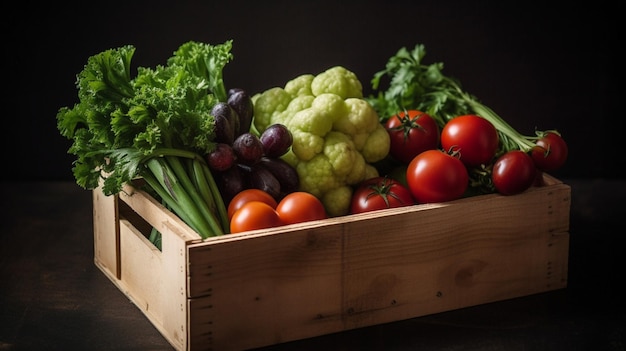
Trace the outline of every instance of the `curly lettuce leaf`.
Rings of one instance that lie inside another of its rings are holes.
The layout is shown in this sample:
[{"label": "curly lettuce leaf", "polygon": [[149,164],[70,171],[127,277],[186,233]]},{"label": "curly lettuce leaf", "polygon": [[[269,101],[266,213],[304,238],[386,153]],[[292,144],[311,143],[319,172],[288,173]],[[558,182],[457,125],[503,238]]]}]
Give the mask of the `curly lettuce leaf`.
[{"label": "curly lettuce leaf", "polygon": [[95,189],[103,178],[106,183],[106,192],[112,194],[120,191],[124,183],[142,175],[146,168],[143,164],[151,157],[179,154],[181,150],[201,155],[210,152],[215,146],[214,120],[210,113],[212,106],[219,101],[226,101],[226,93],[223,80],[223,69],[232,58],[232,40],[218,46],[190,41],[180,46],[166,64],[152,68],[138,67],[136,77],[131,77],[132,63],[135,47],[129,45],[104,51],[89,58],[84,68],[77,76],[78,102],[72,107],[61,107],[57,114],[57,127],[61,134],[73,142],[67,153],[77,156],[72,169],[78,185],[88,189]]}]

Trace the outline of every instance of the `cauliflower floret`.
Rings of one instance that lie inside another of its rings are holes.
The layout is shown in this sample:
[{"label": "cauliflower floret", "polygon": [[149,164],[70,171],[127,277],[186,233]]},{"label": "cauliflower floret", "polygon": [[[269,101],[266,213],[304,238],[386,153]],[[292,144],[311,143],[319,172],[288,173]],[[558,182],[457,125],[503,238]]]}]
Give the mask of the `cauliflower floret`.
[{"label": "cauliflower floret", "polygon": [[366,142],[370,134],[380,125],[378,115],[371,105],[363,99],[350,98],[345,100],[345,104],[348,109],[348,113],[344,117],[336,120],[332,129],[340,131],[351,136],[357,149],[361,150]]},{"label": "cauliflower floret", "polygon": [[318,136],[323,137],[332,129],[332,120],[323,110],[312,108],[307,109],[296,112],[293,116],[285,125],[293,132],[298,130],[313,134]]},{"label": "cauliflower floret", "polygon": [[388,132],[382,124],[378,124],[375,130],[368,135],[363,147],[360,151],[364,158],[367,163],[374,163],[383,160],[388,154],[390,150],[390,137]]},{"label": "cauliflower floret", "polygon": [[[356,157],[353,164],[352,164],[350,173],[346,177],[346,184],[351,185],[355,185],[368,178],[369,173],[368,166],[362,154],[357,152]],[[372,166],[371,168],[376,169]]]},{"label": "cauliflower floret", "polygon": [[303,131],[298,129],[295,129],[291,131],[293,139],[291,150],[300,161],[309,161],[318,154],[322,152],[325,142],[324,137],[318,135],[313,133]]},{"label": "cauliflower floret", "polygon": [[329,216],[334,217],[343,215],[347,214],[346,209],[350,209],[351,200],[353,193],[352,187],[347,186],[341,186],[330,190],[325,193],[321,199]]},{"label": "cauliflower floret", "polygon": [[370,133],[380,125],[378,114],[368,102],[362,99],[352,98],[345,99],[345,105],[347,105],[349,112],[346,117],[349,122],[353,125],[357,131],[361,132]]},{"label": "cauliflower floret", "polygon": [[343,99],[352,98],[362,98],[362,84],[354,73],[341,66],[335,66],[317,75],[311,83],[311,90],[314,96],[318,96],[325,93],[330,93],[338,95]]},{"label": "cauliflower floret", "polygon": [[337,178],[334,173],[334,169],[328,157],[323,154],[319,154],[307,162],[299,162],[296,169],[300,179],[301,188],[321,199],[326,192],[341,186],[343,179]]},{"label": "cauliflower floret", "polygon": [[311,106],[313,108],[317,110],[325,116],[332,123],[339,119],[344,118],[349,112],[348,107],[343,99],[339,95],[327,93],[316,96]]},{"label": "cauliflower floret", "polygon": [[323,152],[328,158],[334,170],[335,176],[345,177],[352,172],[355,163],[359,154],[351,140],[348,136],[340,132],[335,132],[331,131],[326,137],[326,139]]},{"label": "cauliflower floret", "polygon": [[306,95],[313,95],[311,88],[311,84],[315,76],[311,74],[305,74],[297,77],[286,83],[284,90],[294,97]]},{"label": "cauliflower floret", "polygon": [[294,98],[289,104],[286,109],[285,112],[290,112],[293,114],[296,112],[306,109],[312,106],[315,99],[315,97],[311,95],[299,95]]},{"label": "cauliflower floret", "polygon": [[272,124],[272,120],[273,116],[282,112],[287,108],[293,97],[283,89],[279,87],[272,88],[260,94],[255,95],[254,100],[254,127],[260,132],[264,131],[268,126]]},{"label": "cauliflower floret", "polygon": [[311,95],[301,95],[295,97],[289,104],[285,110],[272,116],[270,125],[273,124],[279,123],[287,126],[295,114],[300,111],[307,109],[311,106],[315,98]]}]

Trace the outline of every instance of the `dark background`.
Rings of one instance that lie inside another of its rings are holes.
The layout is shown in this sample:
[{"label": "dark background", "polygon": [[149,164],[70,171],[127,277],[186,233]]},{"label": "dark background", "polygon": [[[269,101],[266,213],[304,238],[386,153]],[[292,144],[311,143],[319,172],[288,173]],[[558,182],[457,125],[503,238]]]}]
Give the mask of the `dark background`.
[{"label": "dark background", "polygon": [[194,40],[217,44],[233,38],[235,58],[224,73],[227,85],[257,92],[280,85],[302,73],[317,73],[336,64],[353,70],[367,89],[371,78],[399,48],[425,44],[427,52],[425,63],[445,62],[445,74],[458,78],[468,92],[474,94],[525,135],[536,129],[559,129],[568,142],[571,156],[563,169],[554,174],[572,187],[568,289],[343,333],[275,347],[266,350],[310,350],[361,349],[387,342],[388,349],[506,350],[624,350],[624,291],[619,268],[623,266],[623,234],[613,228],[623,227],[625,190],[624,167],[624,65],[617,51],[623,49],[624,37],[620,34],[623,12],[601,2],[570,2],[560,7],[550,3],[503,1],[325,1],[153,1],[85,1],[70,5],[21,1],[2,11],[2,117],[1,172],[4,190],[0,205],[4,211],[0,236],[0,349],[19,344],[19,349],[57,349],[73,345],[92,350],[129,349],[168,350],[172,349],[143,315],[93,265],[90,194],[61,182],[34,182],[40,180],[73,180],[70,167],[74,158],[66,153],[70,145],[56,130],[57,109],[77,103],[76,77],[90,56],[111,48],[129,44],[137,46],[133,64],[146,67],[164,63],[183,42]]},{"label": "dark background", "polygon": [[114,0],[66,5],[57,3],[40,5],[25,1],[4,14],[3,75],[5,102],[2,180],[74,180],[71,171],[73,156],[66,153],[71,142],[61,137],[56,127],[56,113],[60,107],[73,105],[77,100],[75,78],[90,56],[111,48],[129,44],[137,47],[132,65],[150,67],[164,63],[183,42],[194,40],[215,44],[234,39],[234,60],[225,68],[226,87],[242,87],[253,93],[278,86],[303,73],[318,73],[334,65],[342,65],[356,73],[369,94],[371,77],[403,46],[412,49],[418,42],[425,45],[427,53],[424,63],[443,62],[445,74],[459,79],[465,89],[493,109],[523,134],[532,135],[534,130],[558,129],[569,144],[570,156],[565,167],[552,175],[562,178],[624,178],[617,168],[624,165],[621,142],[624,129],[623,96],[624,67],[616,52],[624,40],[618,29],[617,8],[600,2],[570,3],[565,7],[530,2],[472,1],[298,1],[120,1]]}]

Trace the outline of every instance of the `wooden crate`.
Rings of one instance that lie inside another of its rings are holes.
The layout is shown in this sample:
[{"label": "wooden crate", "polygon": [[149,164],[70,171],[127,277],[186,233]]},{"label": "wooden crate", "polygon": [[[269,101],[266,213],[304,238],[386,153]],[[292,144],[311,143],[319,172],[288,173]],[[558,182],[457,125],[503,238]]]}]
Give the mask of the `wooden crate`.
[{"label": "wooden crate", "polygon": [[[99,189],[93,191],[95,263],[119,289],[129,297],[176,350],[239,350],[259,347],[431,314],[564,288],[567,284],[569,237],[570,187],[555,178],[545,175],[546,186],[536,187],[516,196],[483,195],[440,204],[424,204],[218,237],[203,240],[177,217],[144,192],[129,186],[119,195],[105,197]],[[157,250],[146,238],[153,226],[162,233],[162,251]]]}]

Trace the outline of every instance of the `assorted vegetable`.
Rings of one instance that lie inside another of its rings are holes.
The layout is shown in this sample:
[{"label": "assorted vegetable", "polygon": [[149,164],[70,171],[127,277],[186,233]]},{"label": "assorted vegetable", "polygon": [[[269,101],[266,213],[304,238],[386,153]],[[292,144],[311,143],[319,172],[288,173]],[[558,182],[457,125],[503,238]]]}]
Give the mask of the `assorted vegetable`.
[{"label": "assorted vegetable", "polygon": [[353,196],[350,211],[351,214],[361,213],[385,209],[407,206],[415,204],[415,201],[409,189],[397,180],[389,177],[381,177],[380,176],[366,180],[359,184]]},{"label": "assorted vegetable", "polygon": [[[316,75],[303,74],[289,81],[282,87],[274,87],[251,96],[241,88],[226,89],[223,78],[224,67],[232,58],[232,40],[216,46],[191,41],[180,46],[166,64],[155,68],[138,67],[133,78],[131,63],[135,48],[128,46],[108,50],[91,57],[77,77],[78,104],[58,109],[57,124],[60,133],[73,142],[68,152],[77,157],[72,169],[77,183],[88,190],[101,186],[106,195],[117,194],[128,183],[140,184],[204,238],[227,233],[235,233],[422,203],[443,202],[483,193],[518,194],[538,183],[542,173],[558,170],[568,158],[568,146],[557,130],[536,131],[534,136],[526,136],[515,130],[491,109],[463,90],[459,82],[442,74],[443,63],[422,64],[426,49],[418,43],[412,51],[401,48],[371,80],[375,94],[364,98],[361,83],[354,73],[342,66],[335,66]],[[153,233],[151,239],[156,245],[159,233]],[[381,90],[386,79],[389,87]]]},{"label": "assorted vegetable", "polygon": [[233,214],[246,203],[253,201],[258,201],[263,202],[269,205],[273,208],[276,208],[278,202],[270,194],[260,189],[253,188],[249,188],[241,191],[237,194],[231,199],[227,208],[229,221],[232,218]]},{"label": "assorted vegetable", "polygon": [[417,155],[424,151],[439,147],[440,135],[440,130],[436,122],[432,117],[425,113],[417,110],[402,110],[393,115],[385,122],[385,126],[390,136],[390,148],[389,155],[397,161],[407,164]]},{"label": "assorted vegetable", "polygon": [[[474,96],[463,90],[460,83],[456,80],[443,74],[443,63],[423,64],[422,61],[426,54],[425,45],[417,44],[414,49],[410,51],[403,47],[388,61],[384,70],[377,72],[371,82],[373,88],[377,93],[367,98],[377,111],[383,120],[405,109],[416,109],[427,113],[436,119],[441,129],[449,121],[459,116],[470,114],[478,115],[489,121],[497,130],[499,134],[501,145],[500,153],[515,149],[528,152],[534,145],[535,136],[524,136],[512,127],[489,107],[484,105]],[[381,90],[381,84],[385,78],[389,79],[389,87],[385,90]]]},{"label": "assorted vegetable", "polygon": [[[224,201],[228,202],[241,191],[250,188],[260,189],[266,191],[277,201],[289,193],[299,189],[299,179],[296,169],[280,158],[284,154],[290,149],[293,139],[291,133],[283,124],[273,124],[260,136],[252,133],[249,126],[247,131],[235,136],[231,144],[225,143],[218,143],[216,149],[207,155],[207,162],[212,170]],[[235,111],[234,116],[238,115]]]},{"label": "assorted vegetable", "polygon": [[137,178],[142,178],[152,192],[204,238],[228,232],[228,220],[223,200],[209,168],[203,156],[215,148],[215,122],[210,110],[216,103],[228,99],[222,76],[223,68],[232,58],[232,40],[216,46],[195,42],[188,42],[179,47],[165,65],[152,68],[137,67],[137,76],[131,77],[131,62],[136,48],[128,46],[108,50],[89,58],[84,68],[77,76],[79,102],[72,107],[62,107],[57,114],[58,128],[61,134],[73,142],[68,152],[77,156],[73,171],[78,185],[93,190],[102,183],[104,194],[109,195],[120,192],[125,184]]},{"label": "assorted vegetable", "polygon": [[492,168],[496,159],[511,151],[518,150],[533,156],[535,166],[538,171],[552,171],[562,167],[567,156],[567,146],[557,130],[535,131],[535,136],[526,136],[517,131],[495,112],[472,95],[462,89],[458,81],[443,74],[443,63],[423,64],[422,61],[426,53],[424,45],[418,44],[410,52],[405,46],[389,59],[384,69],[375,73],[371,81],[374,94],[366,98],[379,114],[382,124],[399,112],[412,109],[422,111],[434,118],[442,131],[440,147],[446,152],[453,153],[466,165],[470,179],[466,195],[498,192],[492,180]]},{"label": "assorted vegetable", "polygon": [[558,132],[554,131],[548,131],[544,132],[538,133],[539,138],[536,141],[536,145],[531,150],[531,155],[537,168],[542,171],[555,171],[562,167],[566,162],[568,155],[568,146]]},{"label": "assorted vegetable", "polygon": [[285,196],[277,203],[269,193],[259,189],[246,189],[236,195],[231,201],[228,206],[231,233],[236,233],[244,231],[268,228],[328,218],[326,211],[322,203],[318,198],[311,194],[303,191],[295,191],[290,193]]},{"label": "assorted vegetable", "polygon": [[234,212],[230,222],[230,233],[238,233],[247,231],[277,227],[283,225],[278,214],[275,209],[266,203],[261,201],[251,201],[243,204],[238,210]]},{"label": "assorted vegetable", "polygon": [[325,208],[321,201],[316,197],[308,192],[300,191],[296,191],[287,195],[280,201],[276,207],[276,210],[283,224],[291,224],[323,219],[328,218]]},{"label": "assorted vegetable", "polygon": [[409,187],[416,201],[420,203],[445,202],[458,199],[463,196],[468,186],[469,175],[466,167],[454,153],[450,154],[440,150],[432,149],[423,152],[414,158],[407,167],[406,178]]},{"label": "assorted vegetable", "polygon": [[499,157],[494,163],[492,173],[492,180],[496,190],[501,194],[506,195],[512,195],[520,193],[526,190],[535,182],[536,176],[536,169],[532,158],[526,152],[519,150],[512,150]]},{"label": "assorted vegetable", "polygon": [[449,151],[457,151],[459,155],[459,159],[468,167],[474,167],[490,163],[495,156],[498,148],[499,142],[497,131],[493,125],[485,119],[476,115],[464,115],[454,118],[446,123],[441,133],[441,145],[444,150]]}]

